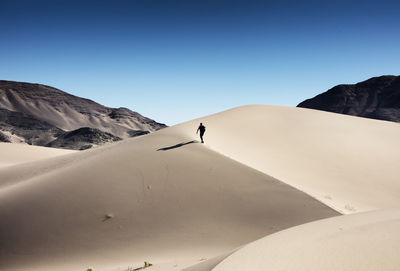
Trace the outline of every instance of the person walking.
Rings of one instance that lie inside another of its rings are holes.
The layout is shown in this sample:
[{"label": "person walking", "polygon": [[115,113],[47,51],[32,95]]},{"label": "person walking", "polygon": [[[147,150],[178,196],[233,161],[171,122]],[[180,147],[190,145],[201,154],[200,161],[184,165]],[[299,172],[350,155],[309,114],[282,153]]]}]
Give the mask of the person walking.
[{"label": "person walking", "polygon": [[196,132],[196,135],[200,130],[200,135],[201,143],[204,143],[203,136],[205,132],[206,128],[201,122]]}]

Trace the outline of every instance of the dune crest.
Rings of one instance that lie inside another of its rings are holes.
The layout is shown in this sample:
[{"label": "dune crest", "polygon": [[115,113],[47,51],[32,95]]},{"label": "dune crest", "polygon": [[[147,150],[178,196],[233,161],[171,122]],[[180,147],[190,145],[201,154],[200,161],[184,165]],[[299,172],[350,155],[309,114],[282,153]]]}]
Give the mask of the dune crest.
[{"label": "dune crest", "polygon": [[[196,120],[198,124],[201,120],[207,127],[205,142],[211,149],[237,161],[278,179],[312,196],[341,213],[353,213],[397,206],[400,204],[400,185],[398,181],[398,162],[400,158],[400,126],[396,123],[368,119],[307,109],[277,106],[251,105],[236,108]],[[173,127],[190,136],[196,124],[195,120]]]}]

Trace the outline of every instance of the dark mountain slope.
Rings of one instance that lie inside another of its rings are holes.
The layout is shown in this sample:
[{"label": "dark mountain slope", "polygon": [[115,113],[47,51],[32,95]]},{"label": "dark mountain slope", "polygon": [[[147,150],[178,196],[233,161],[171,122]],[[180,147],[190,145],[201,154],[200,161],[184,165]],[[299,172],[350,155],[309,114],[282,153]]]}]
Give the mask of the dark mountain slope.
[{"label": "dark mountain slope", "polygon": [[0,142],[23,142],[34,145],[73,149],[84,149],[89,147],[149,133],[165,127],[166,125],[156,122],[126,108],[109,108],[87,99],[74,96],[60,90],[44,85],[0,80]]},{"label": "dark mountain slope", "polygon": [[84,127],[95,128],[122,138],[126,138],[130,136],[128,131],[135,130],[141,130],[151,132],[166,127],[164,124],[158,123],[126,108],[112,108],[106,107],[90,100],[71,95],[58,89],[44,85],[9,81],[0,81],[0,107],[11,111],[20,112],[29,115],[46,122],[65,131],[69,131]]},{"label": "dark mountain slope", "polygon": [[0,108],[0,130],[4,132],[5,131],[17,136],[18,137],[25,140],[25,143],[32,145],[37,145],[42,146],[55,139],[64,133],[64,131],[44,121],[34,118],[36,117],[19,112],[15,112],[5,109]]},{"label": "dark mountain slope", "polygon": [[320,110],[350,115],[389,121],[400,122],[400,76],[382,76],[375,77],[353,85],[339,85],[334,87],[326,92],[304,101],[297,106],[300,107]]},{"label": "dark mountain slope", "polygon": [[73,149],[77,149],[82,150],[90,148],[94,145],[101,145],[109,142],[113,142],[118,141],[122,139],[111,134],[92,128],[84,127],[73,131],[67,132],[60,136],[55,140],[47,144],[46,146],[51,147]]}]

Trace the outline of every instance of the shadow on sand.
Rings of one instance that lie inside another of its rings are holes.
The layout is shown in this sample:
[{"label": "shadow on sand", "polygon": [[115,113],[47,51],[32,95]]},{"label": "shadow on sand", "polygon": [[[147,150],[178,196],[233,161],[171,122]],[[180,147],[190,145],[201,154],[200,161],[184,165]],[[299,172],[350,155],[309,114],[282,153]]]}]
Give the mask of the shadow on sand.
[{"label": "shadow on sand", "polygon": [[194,143],[198,143],[197,139],[192,141],[180,143],[175,145],[162,148],[161,148],[156,151],[165,151],[177,148],[190,144]]}]

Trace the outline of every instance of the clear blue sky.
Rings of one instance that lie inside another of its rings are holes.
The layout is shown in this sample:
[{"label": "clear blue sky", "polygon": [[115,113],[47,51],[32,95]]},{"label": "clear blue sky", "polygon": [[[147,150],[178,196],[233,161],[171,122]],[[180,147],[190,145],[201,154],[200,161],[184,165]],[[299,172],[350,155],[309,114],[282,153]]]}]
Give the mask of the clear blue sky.
[{"label": "clear blue sky", "polygon": [[354,83],[376,76],[387,74],[399,75],[400,61],[400,1],[341,0],[323,1],[199,0],[104,0],[86,1],[62,0],[40,1],[0,0],[0,79],[40,83],[53,86],[78,96],[89,98],[107,106],[116,107],[126,107],[159,121],[170,125],[244,104],[266,104],[295,106],[302,101],[341,83]]}]

